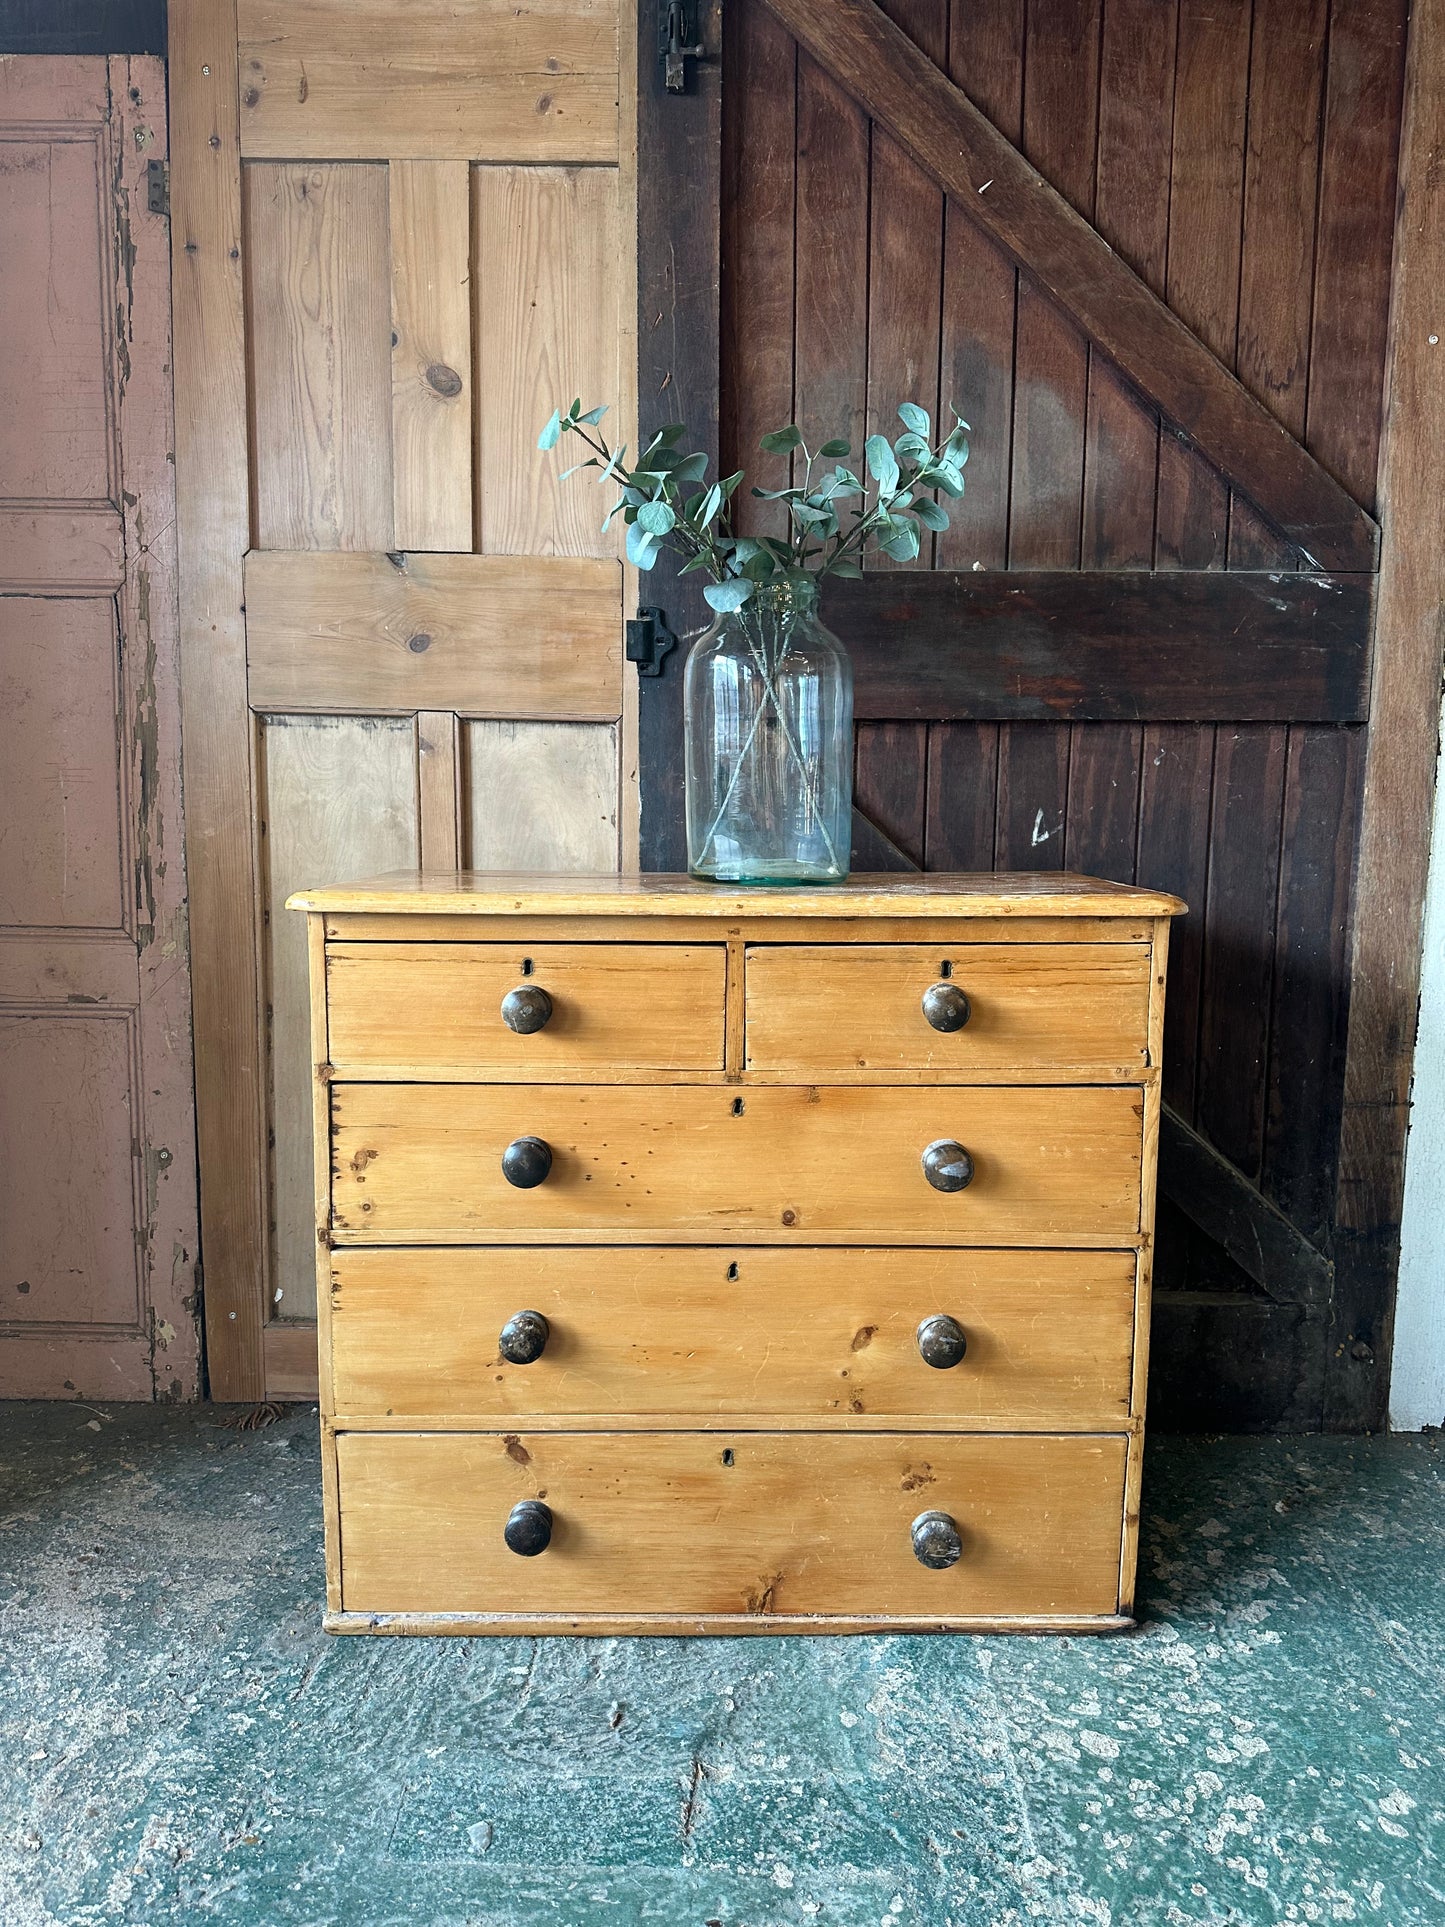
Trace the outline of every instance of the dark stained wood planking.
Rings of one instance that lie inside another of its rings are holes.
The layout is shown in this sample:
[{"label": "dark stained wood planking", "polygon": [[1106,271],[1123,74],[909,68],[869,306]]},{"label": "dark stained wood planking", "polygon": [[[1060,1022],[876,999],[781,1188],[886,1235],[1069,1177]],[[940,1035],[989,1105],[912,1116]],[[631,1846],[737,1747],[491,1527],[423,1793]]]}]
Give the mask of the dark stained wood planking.
[{"label": "dark stained wood planking", "polygon": [[816,62],[801,52],[798,60],[796,303],[803,325],[795,333],[795,418],[810,447],[837,436],[861,451],[866,432],[867,388],[869,125],[864,113]]},{"label": "dark stained wood planking", "polygon": [[1066,868],[1131,884],[1135,873],[1143,730],[1140,726],[1121,724],[1091,724],[1074,726],[1070,753],[1064,858]]},{"label": "dark stained wood planking", "polygon": [[1396,192],[1408,0],[1332,0],[1322,143],[1306,440],[1317,457],[1367,508],[1374,509],[1389,301],[1392,229]]},{"label": "dark stained wood planking", "polygon": [[856,729],[855,806],[921,869],[924,861],[925,845],[928,730],[926,724],[864,723]]},{"label": "dark stained wood planking", "polygon": [[[1172,101],[1176,26],[1175,10],[1151,0],[1113,0],[1104,12],[1101,43],[1094,224],[1107,241],[1156,293],[1162,293],[1166,274],[1169,215],[1169,160],[1172,137]],[[1085,568],[1149,568],[1154,558],[1160,420],[1101,355],[1090,360],[1085,455],[1082,557]]]},{"label": "dark stained wood planking", "polygon": [[1216,732],[1187,725],[1167,724],[1145,728],[1142,745],[1136,881],[1148,887],[1166,888],[1188,903],[1188,913],[1172,923],[1165,1019],[1163,1087],[1166,1099],[1186,1118],[1194,1117],[1203,944],[1208,876],[1210,806]]},{"label": "dark stained wood planking", "polygon": [[[717,449],[719,430],[721,171],[720,0],[704,0],[698,11],[700,39],[714,57],[691,64],[691,91],[681,96],[664,91],[654,21],[643,9],[638,32],[638,150],[649,162],[638,170],[638,432],[644,438],[669,420],[686,420],[694,448]],[[681,647],[660,677],[639,677],[638,750],[641,772],[641,868],[677,871],[687,867],[682,784]],[[712,619],[697,575],[683,577],[665,556],[647,578],[647,601],[664,607],[682,644],[704,631]]]},{"label": "dark stained wood planking", "polygon": [[1287,731],[1278,725],[1242,725],[1217,731],[1202,979],[1198,1084],[1194,1122],[1216,1147],[1253,1180],[1259,1177],[1263,1155],[1264,1081],[1268,1052],[1273,978],[1272,964]]},{"label": "dark stained wood planking", "polygon": [[1348,1000],[1347,953],[1351,878],[1364,744],[1360,730],[1295,727],[1289,733],[1275,946],[1263,1186],[1275,1203],[1317,1244],[1328,1240],[1335,1191]]},{"label": "dark stained wood planking", "polygon": [[[793,408],[794,236],[796,178],[796,44],[757,0],[740,0],[729,16],[724,43],[723,106],[723,211],[720,394],[723,474],[746,467],[749,486],[786,487],[789,476],[788,457],[760,453],[759,437],[791,420]],[[776,525],[776,516],[744,490],[735,502],[735,525],[742,534],[766,532]]]},{"label": "dark stained wood planking", "polygon": [[949,193],[964,197],[977,219],[1120,368],[1205,455],[1268,510],[1271,519],[1323,567],[1372,568],[1379,534],[1373,522],[1206,350],[1070,206],[870,0],[765,0],[810,54],[843,82],[848,95],[903,144]]},{"label": "dark stained wood planking", "polygon": [[[1327,0],[1255,0],[1251,49],[1236,369],[1243,383],[1296,438],[1302,437],[1306,414]],[[1231,567],[1287,569],[1307,564],[1236,489],[1231,507],[1229,558]]]},{"label": "dark stained wood planking", "polygon": [[1062,867],[1065,848],[1071,732],[1067,725],[1001,725],[998,749],[998,785],[993,868],[1001,870],[1036,870]]},{"label": "dark stained wood planking", "polygon": [[[1251,0],[1179,0],[1173,104],[1168,253],[1165,292],[1169,305],[1227,367],[1234,367],[1237,326]],[[1216,470],[1179,438],[1164,433],[1160,443],[1156,551],[1159,568],[1218,568],[1224,565],[1228,533],[1228,491]]]},{"label": "dark stained wood planking", "polygon": [[[1090,355],[1088,340],[1025,269],[1019,280],[1014,369],[1015,398],[1008,564],[1015,569],[1077,567],[1081,557],[1084,443]],[[1021,150],[1049,183],[1085,220],[1092,217],[1098,98],[1096,88],[1078,84],[1081,73],[1097,74],[1101,0],[1059,0],[1047,9],[1031,9],[1027,15]]]},{"label": "dark stained wood planking", "polygon": [[851,650],[855,675],[855,714],[870,719],[1213,721],[1262,720],[1359,721],[1364,715],[1373,577],[1330,578],[1189,572],[869,572],[861,581],[826,584],[824,617]]},{"label": "dark stained wood planking", "polygon": [[[939,318],[942,288],[943,194],[885,131],[873,130],[869,198],[868,429],[892,438],[903,429],[896,412],[901,401],[922,405],[936,424],[939,414]],[[940,67],[947,55],[948,0],[883,0],[885,12]],[[915,566],[927,569],[932,560],[933,537],[921,529],[921,548]]]},{"label": "dark stained wood planking", "polygon": [[994,864],[1000,728],[992,723],[933,723],[929,735],[925,845],[926,867],[935,870],[989,871]]},{"label": "dark stained wood planking", "polygon": [[[1014,345],[1018,284],[1017,266],[969,217],[967,210],[951,199],[946,203],[940,357],[942,401],[957,408],[971,425],[971,458],[964,498],[949,502],[950,527],[935,538],[935,565],[941,568],[1003,567],[1007,562],[1010,470],[1014,427]],[[950,8],[948,74],[1009,141],[1018,143],[1022,124],[1023,0],[979,0],[979,4]]]}]

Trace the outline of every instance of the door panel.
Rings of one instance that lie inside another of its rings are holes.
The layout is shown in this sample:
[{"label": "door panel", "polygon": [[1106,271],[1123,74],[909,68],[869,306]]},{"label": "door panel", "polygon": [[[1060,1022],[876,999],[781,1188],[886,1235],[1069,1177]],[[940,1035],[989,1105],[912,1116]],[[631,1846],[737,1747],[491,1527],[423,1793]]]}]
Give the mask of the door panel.
[{"label": "door panel", "polygon": [[604,504],[535,444],[551,407],[582,393],[631,418],[634,213],[630,89],[619,90],[619,0],[526,8],[489,0],[468,10],[464,34],[445,0],[410,0],[402,20],[379,0],[175,0],[170,16],[176,105],[177,453],[183,550],[194,563],[182,586],[192,729],[198,1023],[204,1040],[199,1107],[213,1373],[228,1397],[263,1392],[263,1321],[314,1315],[314,1229],[309,1198],[304,937],[282,906],[288,888],[400,865],[616,869],[625,841],[620,539],[597,532]]},{"label": "door panel", "polygon": [[185,890],[181,843],[170,388],[169,268],[164,214],[149,207],[147,164],[166,155],[165,76],[159,60],[13,58],[0,63],[0,575],[0,765],[5,777],[5,819],[0,828],[0,1160],[8,1199],[0,1221],[0,1396],[191,1397],[198,1391],[197,1253]]}]

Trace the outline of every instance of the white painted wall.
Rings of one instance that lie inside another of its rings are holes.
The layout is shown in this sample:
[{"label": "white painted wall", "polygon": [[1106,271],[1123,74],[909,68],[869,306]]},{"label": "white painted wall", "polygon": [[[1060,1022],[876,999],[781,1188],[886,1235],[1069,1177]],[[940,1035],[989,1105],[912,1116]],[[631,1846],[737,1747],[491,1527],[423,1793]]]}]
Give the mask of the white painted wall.
[{"label": "white painted wall", "polygon": [[1445,784],[1437,780],[1424,928],[1420,1021],[1415,1060],[1412,1113],[1408,1140],[1400,1270],[1390,1393],[1390,1423],[1398,1431],[1445,1424]]}]

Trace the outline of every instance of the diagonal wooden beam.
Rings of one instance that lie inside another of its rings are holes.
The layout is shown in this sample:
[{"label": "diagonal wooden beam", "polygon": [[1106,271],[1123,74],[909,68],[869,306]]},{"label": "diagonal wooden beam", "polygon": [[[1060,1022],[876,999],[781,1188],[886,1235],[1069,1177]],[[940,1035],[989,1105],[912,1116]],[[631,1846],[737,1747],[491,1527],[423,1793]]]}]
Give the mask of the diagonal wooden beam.
[{"label": "diagonal wooden beam", "polygon": [[769,9],[807,51],[1083,330],[1183,439],[1191,443],[1298,549],[1309,567],[1367,572],[1376,568],[1379,529],[1361,507],[1270,414],[873,0],[764,0]]}]

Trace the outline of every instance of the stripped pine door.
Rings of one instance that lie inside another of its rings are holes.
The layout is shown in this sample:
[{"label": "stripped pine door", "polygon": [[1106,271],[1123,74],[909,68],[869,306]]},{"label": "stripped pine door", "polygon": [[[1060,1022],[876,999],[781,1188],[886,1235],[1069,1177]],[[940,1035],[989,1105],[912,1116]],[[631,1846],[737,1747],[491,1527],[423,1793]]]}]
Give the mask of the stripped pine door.
[{"label": "stripped pine door", "polygon": [[534,446],[550,408],[579,394],[631,408],[635,287],[630,45],[635,25],[618,0],[484,0],[463,10],[439,0],[171,0],[179,519],[207,1332],[212,1386],[221,1398],[297,1395],[314,1387],[314,1245],[304,923],[282,908],[292,889],[398,866],[614,869],[631,854],[621,635],[624,568],[591,493],[559,484],[559,464]]},{"label": "stripped pine door", "polygon": [[150,173],[166,156],[166,75],[157,58],[33,58],[0,60],[0,736],[6,807],[0,834],[0,1257],[0,1396],[182,1399],[198,1393],[197,1242],[188,969],[181,831],[170,386],[169,254],[163,206],[152,206]]}]

